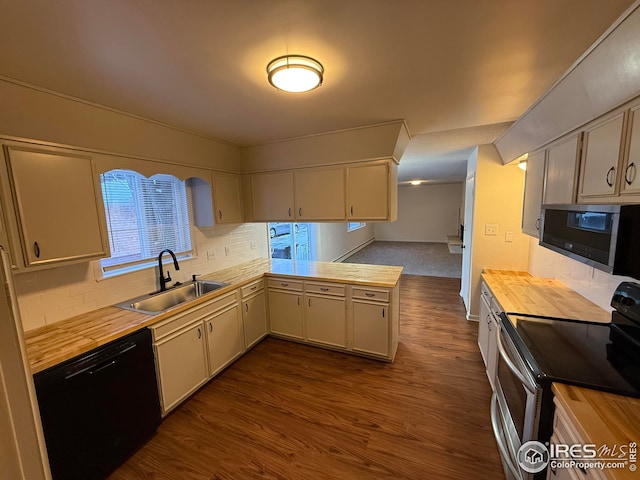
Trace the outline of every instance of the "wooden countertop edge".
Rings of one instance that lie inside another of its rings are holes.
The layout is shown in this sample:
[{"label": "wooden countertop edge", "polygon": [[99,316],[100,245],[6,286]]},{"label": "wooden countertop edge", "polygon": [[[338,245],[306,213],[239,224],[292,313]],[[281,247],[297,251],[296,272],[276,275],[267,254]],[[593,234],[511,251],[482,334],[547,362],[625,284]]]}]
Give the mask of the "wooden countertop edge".
[{"label": "wooden countertop edge", "polygon": [[[334,278],[327,275],[306,274],[299,272],[290,273],[269,271],[273,268],[271,260],[261,259],[202,276],[201,279],[221,281],[229,285],[186,303],[177,306],[158,315],[149,315],[109,306],[58,322],[25,332],[25,336],[32,374],[36,374],[126,335],[164,320],[170,317],[266,277],[284,277],[327,282],[370,286],[374,287],[393,288],[398,285],[403,268],[397,267],[379,266],[388,271],[395,270],[396,283],[370,281],[360,278]],[[38,337],[49,334],[55,330],[74,338],[74,343],[82,344],[77,348],[62,349],[58,355],[47,354],[46,359],[38,360],[37,347]],[[120,317],[118,323],[122,323],[122,328],[115,327],[108,335],[101,335],[94,337],[89,334],[76,332],[79,323],[95,321],[86,319],[95,316],[103,317],[112,316]],[[232,272],[253,267],[259,270],[238,275]],[[230,281],[225,282],[225,275],[234,277]],[[312,262],[317,265],[330,262]],[[338,270],[340,264],[333,264]]]},{"label": "wooden countertop edge", "polygon": [[[571,422],[584,442],[595,444],[597,448],[603,445],[611,447],[615,445],[619,446],[633,442],[640,443],[640,399],[564,384],[554,383],[552,387],[554,398],[562,407]],[[637,473],[626,469],[606,469],[602,471],[606,477],[615,480],[631,478],[638,478]]]}]

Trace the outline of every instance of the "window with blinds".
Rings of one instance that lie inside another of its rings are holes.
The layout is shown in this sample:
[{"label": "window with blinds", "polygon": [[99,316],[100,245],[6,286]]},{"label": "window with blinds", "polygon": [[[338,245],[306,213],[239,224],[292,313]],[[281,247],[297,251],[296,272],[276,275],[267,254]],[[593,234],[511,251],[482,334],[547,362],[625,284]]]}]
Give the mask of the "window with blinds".
[{"label": "window with blinds", "polygon": [[126,269],[155,260],[160,251],[169,248],[177,255],[189,255],[192,250],[185,182],[170,175],[159,174],[147,178],[136,172],[127,170],[112,170],[100,176],[111,253],[111,257],[100,261],[104,272]]}]

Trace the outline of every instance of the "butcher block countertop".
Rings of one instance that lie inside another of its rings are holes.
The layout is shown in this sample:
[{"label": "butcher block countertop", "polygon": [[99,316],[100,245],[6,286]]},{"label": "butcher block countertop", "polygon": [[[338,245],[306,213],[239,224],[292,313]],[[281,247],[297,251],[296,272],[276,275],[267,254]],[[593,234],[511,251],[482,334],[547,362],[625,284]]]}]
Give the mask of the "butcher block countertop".
[{"label": "butcher block countertop", "polygon": [[231,291],[243,285],[267,276],[286,276],[306,279],[392,288],[398,284],[403,267],[321,262],[296,262],[288,260],[270,259],[261,259],[202,276],[201,279],[223,282],[230,285],[178,306],[158,315],[148,315],[115,307],[106,307],[26,332],[25,339],[32,372],[37,373],[114,340]]},{"label": "butcher block countertop", "polygon": [[[627,455],[629,443],[640,443],[640,399],[613,394],[569,385],[553,383],[554,400],[562,406],[574,427],[584,442],[595,444],[596,448],[605,445],[611,448],[615,445],[619,448],[623,445],[627,446]],[[602,471],[607,478],[614,479],[640,478],[640,472],[623,469],[606,469]]]},{"label": "butcher block countertop", "polygon": [[558,280],[545,278],[535,277],[526,272],[494,270],[485,269],[482,274],[484,280],[505,312],[509,312],[570,319],[588,321],[608,323],[611,321],[611,314],[579,294]]}]

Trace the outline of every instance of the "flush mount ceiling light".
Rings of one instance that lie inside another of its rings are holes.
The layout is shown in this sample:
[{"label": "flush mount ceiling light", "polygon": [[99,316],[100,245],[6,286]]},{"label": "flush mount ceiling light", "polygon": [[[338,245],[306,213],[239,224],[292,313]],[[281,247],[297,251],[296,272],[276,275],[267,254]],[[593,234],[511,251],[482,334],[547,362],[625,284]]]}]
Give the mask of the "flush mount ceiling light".
[{"label": "flush mount ceiling light", "polygon": [[409,184],[416,186],[420,185],[422,182],[419,180],[414,180],[409,182],[411,183]]},{"label": "flush mount ceiling light", "polygon": [[312,58],[299,55],[287,55],[275,59],[270,62],[267,67],[268,79],[271,84],[279,90],[297,93],[313,90],[322,84],[324,69],[320,63]]}]

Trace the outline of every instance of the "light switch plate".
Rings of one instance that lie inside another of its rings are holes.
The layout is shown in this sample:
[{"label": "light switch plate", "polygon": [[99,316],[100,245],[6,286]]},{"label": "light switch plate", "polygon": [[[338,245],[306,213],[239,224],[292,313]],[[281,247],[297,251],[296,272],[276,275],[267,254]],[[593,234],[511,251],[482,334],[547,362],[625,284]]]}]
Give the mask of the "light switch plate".
[{"label": "light switch plate", "polygon": [[505,242],[513,242],[513,232],[505,232]]}]

